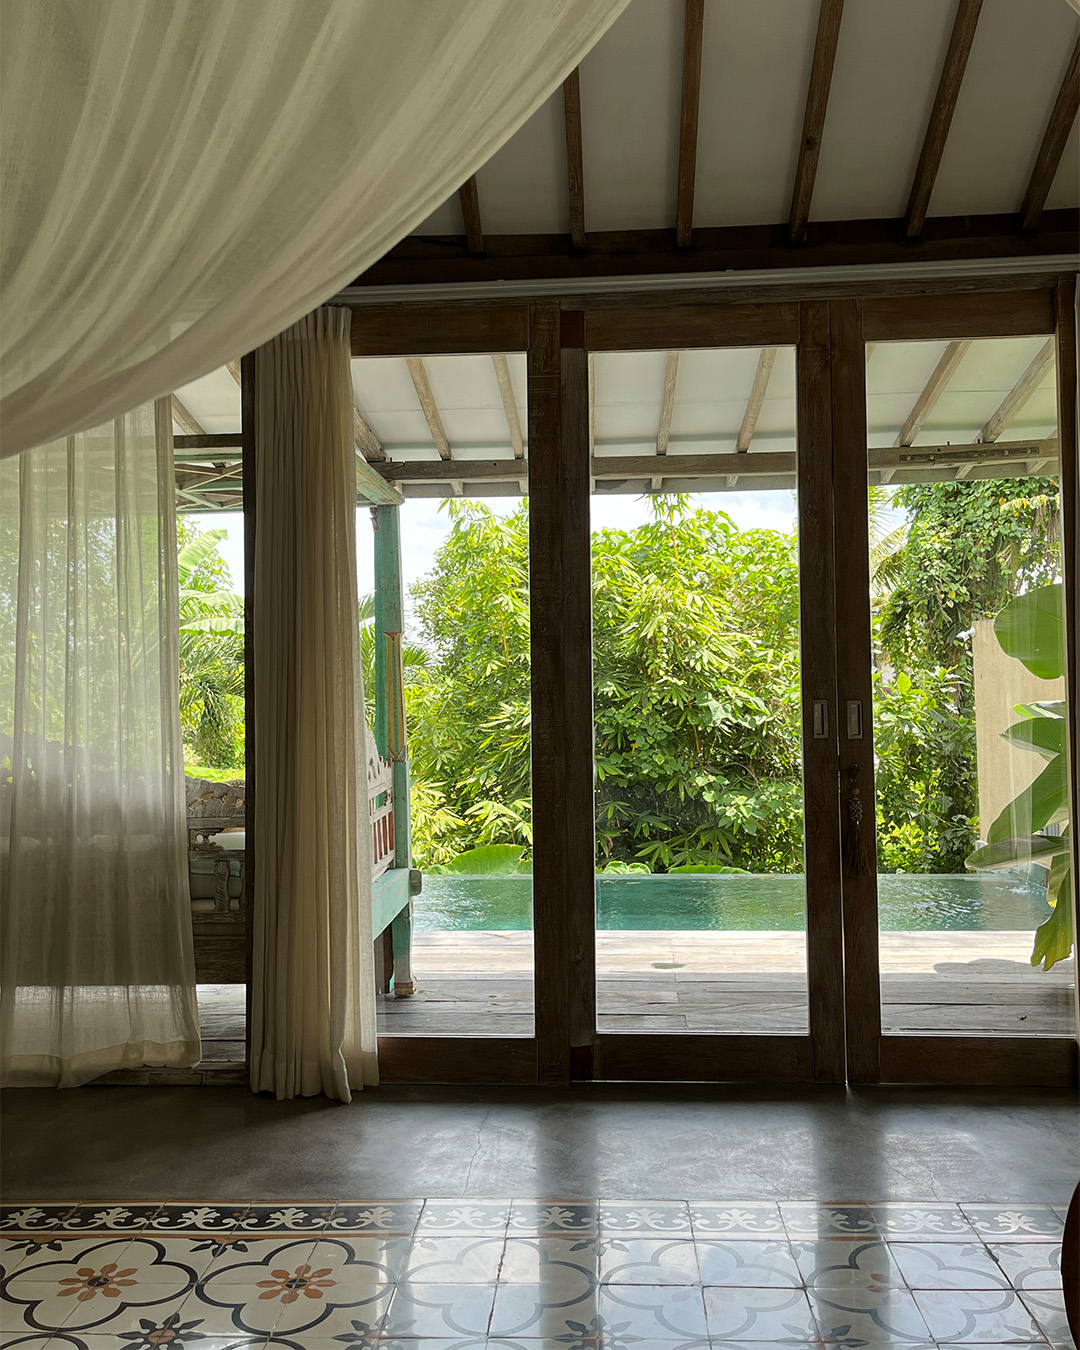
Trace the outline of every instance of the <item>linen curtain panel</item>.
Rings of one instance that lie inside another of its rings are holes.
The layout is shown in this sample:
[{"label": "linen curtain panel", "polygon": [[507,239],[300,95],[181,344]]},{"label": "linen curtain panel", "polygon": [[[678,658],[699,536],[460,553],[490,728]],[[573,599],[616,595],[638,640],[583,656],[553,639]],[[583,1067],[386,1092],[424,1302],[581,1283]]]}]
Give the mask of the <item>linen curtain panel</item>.
[{"label": "linen curtain panel", "polygon": [[352,1089],[378,1083],[371,898],[372,866],[366,775],[367,756],[356,571],[356,505],[349,310],[322,307],[258,350],[256,360],[255,480],[254,658],[259,674],[255,687],[255,802],[254,949],[250,1068],[252,1089],[273,1091],[278,1098],[322,1093],[348,1102]]},{"label": "linen curtain panel", "polygon": [[184,776],[178,701],[178,611],[171,422],[167,403],[140,407],[109,424],[0,463],[0,1038],[0,1076],[6,1084],[74,1086],[114,1069],[145,1065],[189,1066],[200,1059],[184,814]]},{"label": "linen curtain panel", "polygon": [[558,85],[624,8],[628,0],[258,0],[5,0],[0,9],[0,102],[3,223],[0,235],[0,414],[7,456],[103,421],[166,394],[266,341],[336,293],[420,223],[496,151]]}]

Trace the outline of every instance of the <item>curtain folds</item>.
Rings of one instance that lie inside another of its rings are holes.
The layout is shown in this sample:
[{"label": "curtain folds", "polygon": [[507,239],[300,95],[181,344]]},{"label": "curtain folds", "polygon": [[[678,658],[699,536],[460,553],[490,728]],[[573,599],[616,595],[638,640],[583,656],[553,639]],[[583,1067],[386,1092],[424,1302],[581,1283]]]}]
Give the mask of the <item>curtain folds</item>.
[{"label": "curtain folds", "polygon": [[107,425],[0,463],[0,1077],[5,1084],[75,1086],[110,1070],[145,1065],[188,1067],[200,1059],[184,814],[184,775],[178,701],[178,600],[170,411],[164,402],[142,407]]},{"label": "curtain folds", "polygon": [[254,966],[251,1032],[251,1086],[284,1097],[322,1093],[349,1102],[351,1089],[377,1083],[375,992],[371,906],[372,865],[366,779],[367,756],[356,572],[355,477],[349,310],[323,307],[258,350],[256,362],[254,644],[255,682],[255,837],[259,849],[254,880]]},{"label": "curtain folds", "polygon": [[5,0],[0,9],[0,100],[3,219],[0,235],[0,416],[5,456],[102,422],[185,384],[266,341],[346,285],[442,204],[539,106],[625,7],[627,0],[183,0]]}]

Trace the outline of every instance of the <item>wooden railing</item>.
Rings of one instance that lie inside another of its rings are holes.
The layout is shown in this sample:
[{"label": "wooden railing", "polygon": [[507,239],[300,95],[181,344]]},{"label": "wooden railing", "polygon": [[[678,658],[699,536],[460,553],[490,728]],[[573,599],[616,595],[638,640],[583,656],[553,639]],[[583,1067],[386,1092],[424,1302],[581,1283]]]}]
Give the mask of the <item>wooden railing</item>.
[{"label": "wooden railing", "polygon": [[[394,806],[393,793],[393,763],[384,759],[372,748],[368,761],[367,775],[369,808],[372,836],[372,878],[380,876],[393,865],[395,854]],[[372,745],[375,737],[370,737]]]}]

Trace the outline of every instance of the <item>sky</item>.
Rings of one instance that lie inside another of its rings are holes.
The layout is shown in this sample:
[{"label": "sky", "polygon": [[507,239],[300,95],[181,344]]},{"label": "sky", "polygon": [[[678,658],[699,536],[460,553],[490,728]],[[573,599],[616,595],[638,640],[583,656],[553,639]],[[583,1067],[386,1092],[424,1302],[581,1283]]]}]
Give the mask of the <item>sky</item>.
[{"label": "sky", "polygon": [[[410,612],[409,587],[432,568],[437,550],[448,533],[451,521],[435,499],[408,499],[401,508],[402,567],[406,594],[406,619]],[[691,498],[692,505],[725,511],[741,529],[766,528],[788,531],[795,526],[795,497],[792,491],[764,491],[752,493],[697,494]],[[187,519],[200,530],[223,529],[227,531],[218,548],[230,571],[234,590],[243,593],[243,516],[237,511],[187,515]],[[633,528],[653,518],[649,498],[614,495],[592,498],[592,529]],[[373,546],[368,512],[364,508],[357,513],[358,587],[361,595],[374,589]],[[519,498],[486,498],[487,503],[497,514],[508,514],[517,508]]]}]

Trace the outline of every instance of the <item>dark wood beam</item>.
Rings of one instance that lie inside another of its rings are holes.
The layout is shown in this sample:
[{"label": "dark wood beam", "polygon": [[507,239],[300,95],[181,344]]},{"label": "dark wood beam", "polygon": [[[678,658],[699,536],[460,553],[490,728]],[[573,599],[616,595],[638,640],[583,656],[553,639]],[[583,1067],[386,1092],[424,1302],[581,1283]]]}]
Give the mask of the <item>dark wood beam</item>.
[{"label": "dark wood beam", "polygon": [[843,0],[821,0],[812,66],[803,123],[789,224],[791,242],[800,242],[804,236],[809,218],[843,10]]},{"label": "dark wood beam", "polygon": [[[355,281],[357,287],[497,281],[517,282],[653,275],[875,265],[890,263],[956,262],[1075,254],[1080,244],[1080,210],[1044,211],[1037,232],[1022,231],[1018,213],[928,219],[918,239],[908,240],[903,219],[809,222],[801,245],[792,246],[787,225],[741,226],[695,229],[693,250],[674,248],[670,229],[590,233],[588,253],[572,246],[565,235],[486,235],[484,256],[470,255],[461,236],[409,236]],[[486,351],[520,349],[520,345],[486,338]],[[373,353],[360,336],[361,351],[356,350],[361,314],[354,325],[354,355]],[[903,290],[902,283],[882,284],[881,292]]]},{"label": "dark wood beam", "polygon": [[1022,228],[1030,230],[1037,227],[1080,105],[1080,40],[1078,38],[1048,122],[1021,208]]},{"label": "dark wood beam", "polygon": [[564,81],[563,94],[571,232],[571,237],[574,248],[581,250],[585,248],[585,220],[579,71],[575,69]]},{"label": "dark wood beam", "polygon": [[678,247],[688,247],[692,241],[703,37],[704,0],[685,0],[684,17],[684,41],[677,208],[676,241]]},{"label": "dark wood beam", "polygon": [[1011,423],[1045,377],[1055,360],[1055,338],[1051,336],[989,419],[983,428],[979,438],[981,442],[989,443],[996,442],[1002,431]]},{"label": "dark wood beam", "polygon": [[958,0],[955,20],[910,195],[905,218],[906,235],[910,238],[918,237],[922,231],[973,41],[983,0]]},{"label": "dark wood beam", "polygon": [[484,243],[476,179],[474,174],[459,188],[459,199],[464,220],[468,249],[471,254],[484,254]]},{"label": "dark wood beam", "polygon": [[378,437],[371,428],[359,410],[354,403],[354,437],[355,443],[365,459],[371,462],[375,462],[386,459],[386,455]]}]

